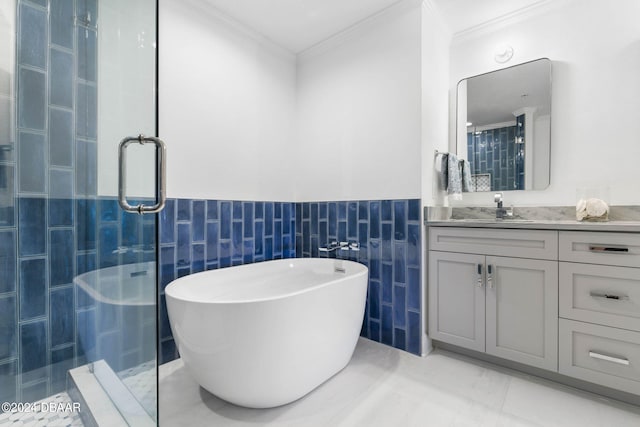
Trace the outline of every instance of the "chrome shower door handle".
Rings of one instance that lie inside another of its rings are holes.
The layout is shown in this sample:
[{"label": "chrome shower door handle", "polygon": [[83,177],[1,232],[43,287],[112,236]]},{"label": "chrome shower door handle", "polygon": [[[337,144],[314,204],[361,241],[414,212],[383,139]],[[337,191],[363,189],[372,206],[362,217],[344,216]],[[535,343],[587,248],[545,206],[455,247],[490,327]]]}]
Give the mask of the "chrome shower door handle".
[{"label": "chrome shower door handle", "polygon": [[[118,199],[120,207],[126,212],[142,214],[149,213],[158,213],[164,208],[166,201],[166,167],[165,163],[166,157],[166,147],[163,141],[155,137],[147,137],[143,135],[139,135],[136,137],[127,137],[122,140],[119,145],[119,174]],[[126,148],[133,143],[138,143],[142,145],[149,143],[153,143],[156,147],[156,204],[149,206],[142,204],[135,206],[130,205],[126,198]]]}]

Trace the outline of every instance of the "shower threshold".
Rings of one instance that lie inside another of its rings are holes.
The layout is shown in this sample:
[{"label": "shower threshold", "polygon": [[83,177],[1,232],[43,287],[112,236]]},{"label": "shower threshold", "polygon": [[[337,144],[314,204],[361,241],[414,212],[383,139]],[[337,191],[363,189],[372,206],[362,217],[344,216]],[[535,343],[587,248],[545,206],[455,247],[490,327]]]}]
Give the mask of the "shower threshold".
[{"label": "shower threshold", "polygon": [[143,427],[149,427],[156,426],[156,424],[128,388],[103,359],[71,370],[69,373],[72,383],[68,394],[82,405],[80,413],[85,426],[110,427],[124,427],[132,425]]}]

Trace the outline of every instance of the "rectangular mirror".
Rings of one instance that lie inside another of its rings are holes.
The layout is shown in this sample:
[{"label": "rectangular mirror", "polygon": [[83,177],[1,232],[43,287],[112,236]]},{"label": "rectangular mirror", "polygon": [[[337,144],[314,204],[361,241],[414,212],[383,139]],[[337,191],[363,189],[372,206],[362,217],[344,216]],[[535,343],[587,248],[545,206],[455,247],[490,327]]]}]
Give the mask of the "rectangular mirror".
[{"label": "rectangular mirror", "polygon": [[547,188],[550,182],[551,104],[551,60],[544,58],[461,80],[457,89],[457,155],[469,161],[471,168],[471,190],[476,191],[539,190]]}]

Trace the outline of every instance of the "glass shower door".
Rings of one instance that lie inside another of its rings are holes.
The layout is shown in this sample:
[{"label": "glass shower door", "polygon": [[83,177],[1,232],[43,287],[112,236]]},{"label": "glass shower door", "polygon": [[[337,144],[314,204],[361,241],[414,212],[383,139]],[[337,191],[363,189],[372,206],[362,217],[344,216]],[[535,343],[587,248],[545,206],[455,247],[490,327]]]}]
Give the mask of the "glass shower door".
[{"label": "glass shower door", "polygon": [[[156,0],[0,0],[0,401],[11,403],[0,410],[0,422],[18,419],[44,426],[56,423],[79,425],[87,421],[101,425],[157,425],[156,215],[125,213],[118,204],[118,144],[125,136],[156,135]],[[129,204],[155,204],[157,155],[154,145],[136,143],[127,150],[128,163],[126,196]]]}]

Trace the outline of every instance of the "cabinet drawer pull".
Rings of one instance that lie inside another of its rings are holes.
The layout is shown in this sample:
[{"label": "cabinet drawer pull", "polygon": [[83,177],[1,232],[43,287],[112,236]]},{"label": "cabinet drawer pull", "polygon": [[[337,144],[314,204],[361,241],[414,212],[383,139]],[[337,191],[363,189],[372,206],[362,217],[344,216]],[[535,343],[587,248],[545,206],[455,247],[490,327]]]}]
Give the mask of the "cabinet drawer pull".
[{"label": "cabinet drawer pull", "polygon": [[607,246],[595,245],[591,244],[593,245],[589,245],[589,251],[599,253],[626,253],[630,252],[628,247],[620,246]]},{"label": "cabinet drawer pull", "polygon": [[628,366],[631,362],[627,359],[620,358],[606,355],[592,351],[589,351],[589,356],[592,358],[606,361],[622,365]]},{"label": "cabinet drawer pull", "polygon": [[602,293],[592,292],[591,291],[590,296],[594,298],[600,298],[619,301],[617,300],[629,300],[629,297],[625,295],[619,295]]}]

